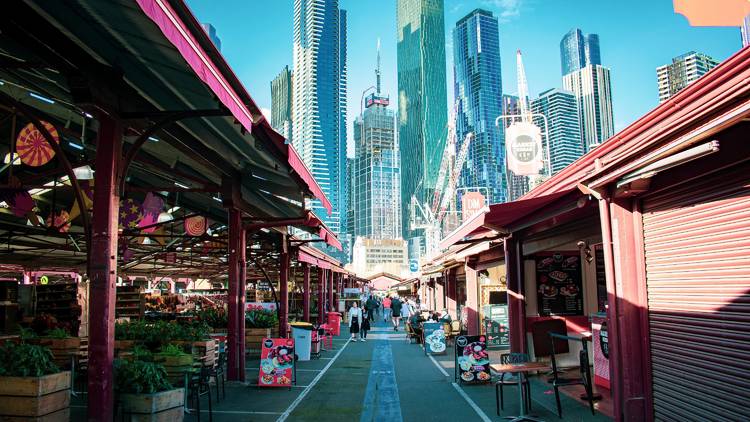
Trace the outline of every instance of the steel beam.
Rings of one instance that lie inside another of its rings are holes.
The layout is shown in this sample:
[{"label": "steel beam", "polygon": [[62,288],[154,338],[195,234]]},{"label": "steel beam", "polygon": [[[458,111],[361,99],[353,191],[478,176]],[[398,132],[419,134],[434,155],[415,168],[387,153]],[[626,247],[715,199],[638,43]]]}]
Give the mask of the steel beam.
[{"label": "steel beam", "polygon": [[302,263],[303,273],[303,320],[306,322],[310,322],[310,298],[311,294],[310,287],[310,266],[306,263]]},{"label": "steel beam", "polygon": [[115,300],[117,273],[117,249],[119,198],[117,190],[119,174],[119,163],[121,155],[122,128],[119,122],[102,112],[99,118],[98,146],[96,153],[96,170],[97,180],[93,203],[93,225],[88,270],[90,278],[89,342],[88,389],[88,421],[113,420],[114,414],[113,372]]}]

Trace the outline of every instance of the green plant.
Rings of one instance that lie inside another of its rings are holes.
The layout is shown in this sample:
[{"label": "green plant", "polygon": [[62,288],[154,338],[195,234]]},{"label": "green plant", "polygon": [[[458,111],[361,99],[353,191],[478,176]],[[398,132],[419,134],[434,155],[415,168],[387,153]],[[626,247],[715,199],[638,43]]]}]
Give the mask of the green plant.
[{"label": "green plant", "polygon": [[182,348],[177,345],[172,344],[168,344],[161,347],[159,354],[163,356],[180,356],[187,355]]},{"label": "green plant", "polygon": [[45,333],[44,337],[56,339],[64,339],[69,338],[71,337],[68,332],[64,329],[60,328],[55,328],[50,330]]},{"label": "green plant", "polygon": [[151,351],[141,345],[137,345],[133,347],[131,352],[134,360],[149,361],[153,361],[153,355]]},{"label": "green plant", "polygon": [[21,327],[20,330],[20,337],[22,342],[25,342],[31,339],[37,338],[37,334],[32,329],[28,328]]},{"label": "green plant", "polygon": [[205,308],[200,311],[196,313],[196,318],[200,321],[202,321],[209,325],[212,328],[227,328],[228,324],[228,319],[226,310],[222,307],[217,307],[213,308]]},{"label": "green plant", "polygon": [[206,322],[200,321],[192,321],[188,323],[178,324],[178,327],[175,331],[175,340],[190,341],[197,341],[204,340],[209,338],[210,327]]},{"label": "green plant", "polygon": [[131,361],[118,359],[114,361],[115,375],[115,390],[121,394],[125,393],[140,394],[151,394],[172,389],[171,384],[166,380],[167,375],[163,366],[155,363],[136,360]]},{"label": "green plant", "polygon": [[10,342],[6,342],[3,346],[0,346],[0,376],[33,377],[39,377],[44,375],[56,373],[60,371],[58,367],[52,361],[52,355],[48,348],[36,345],[22,343],[18,344]]},{"label": "green plant", "polygon": [[247,328],[272,328],[278,324],[278,319],[275,311],[259,308],[254,308],[246,312],[245,317],[245,324]]}]

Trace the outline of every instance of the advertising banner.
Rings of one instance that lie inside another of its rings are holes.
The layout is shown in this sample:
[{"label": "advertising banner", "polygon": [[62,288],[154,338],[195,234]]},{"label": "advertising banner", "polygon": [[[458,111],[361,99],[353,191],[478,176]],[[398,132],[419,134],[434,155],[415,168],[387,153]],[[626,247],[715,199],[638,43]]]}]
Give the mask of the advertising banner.
[{"label": "advertising banner", "polygon": [[291,387],[294,377],[294,340],[283,338],[264,338],[262,344],[258,387]]},{"label": "advertising banner", "polygon": [[515,175],[523,175],[525,176],[538,175],[543,167],[543,153],[541,131],[539,127],[529,122],[516,122],[506,129],[506,153],[508,169],[512,171]]},{"label": "advertising banner", "polygon": [[461,197],[462,213],[462,217],[463,221],[468,220],[472,216],[484,208],[485,204],[485,197],[479,192],[467,192]]},{"label": "advertising banner", "polygon": [[444,354],[446,350],[446,339],[443,324],[438,322],[426,322],[423,324],[424,346],[426,354]]},{"label": "advertising banner", "polygon": [[465,383],[483,383],[491,381],[489,356],[486,350],[486,336],[481,335],[479,336],[458,336],[455,341],[456,367],[457,372],[456,377]]}]

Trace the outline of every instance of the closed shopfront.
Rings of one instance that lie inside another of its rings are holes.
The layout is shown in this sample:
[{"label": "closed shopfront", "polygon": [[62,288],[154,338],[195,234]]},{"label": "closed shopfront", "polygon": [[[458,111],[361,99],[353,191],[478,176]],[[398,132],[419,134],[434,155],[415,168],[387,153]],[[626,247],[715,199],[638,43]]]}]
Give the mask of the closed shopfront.
[{"label": "closed shopfront", "polygon": [[656,420],[703,421],[731,421],[750,420],[750,301],[750,164],[746,163],[687,181],[643,198],[643,226],[648,304],[648,314],[654,414]]}]

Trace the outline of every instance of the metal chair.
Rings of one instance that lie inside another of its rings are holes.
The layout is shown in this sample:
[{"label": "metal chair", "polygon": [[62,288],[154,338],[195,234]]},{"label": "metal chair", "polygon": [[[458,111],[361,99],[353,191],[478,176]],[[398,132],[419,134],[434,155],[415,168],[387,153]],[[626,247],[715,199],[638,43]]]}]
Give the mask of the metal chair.
[{"label": "metal chair", "polygon": [[209,421],[210,422],[212,421],[212,401],[209,381],[210,377],[209,367],[201,366],[198,372],[191,375],[188,381],[188,386],[187,386],[190,402],[195,404],[196,413],[195,411],[197,420],[200,421],[201,415],[201,404],[200,406],[201,397],[205,395],[208,399]]},{"label": "metal chair", "polygon": [[[518,385],[520,377],[506,379],[505,377],[508,373],[500,373],[500,378],[495,382],[496,396],[496,412],[499,417],[500,413],[500,410],[504,408],[503,385]],[[501,364],[512,364],[529,362],[529,358],[528,354],[522,353],[501,354]],[[523,388],[525,398],[524,402],[529,412],[531,409],[531,397],[530,384],[528,379],[524,378],[522,384],[519,388]]]},{"label": "metal chair", "polygon": [[214,378],[215,382],[216,390],[216,399],[218,404],[220,399],[219,394],[219,388],[221,383],[221,389],[223,398],[226,398],[225,385],[226,375],[225,377],[226,363],[226,352],[220,352],[217,361],[216,365],[208,368],[209,376],[210,378]]},{"label": "metal chair", "polygon": [[[593,399],[592,383],[586,339],[553,333],[549,333],[551,344],[551,360],[553,375],[551,383],[554,390],[558,413],[558,417],[562,418],[562,410],[558,388],[575,385],[583,385],[587,394],[587,397],[592,414],[595,414]],[[581,341],[582,345],[582,349],[579,353],[580,377],[561,377],[557,367],[555,343],[560,340],[567,340]]]}]

